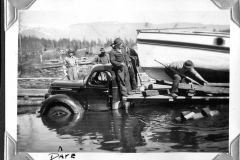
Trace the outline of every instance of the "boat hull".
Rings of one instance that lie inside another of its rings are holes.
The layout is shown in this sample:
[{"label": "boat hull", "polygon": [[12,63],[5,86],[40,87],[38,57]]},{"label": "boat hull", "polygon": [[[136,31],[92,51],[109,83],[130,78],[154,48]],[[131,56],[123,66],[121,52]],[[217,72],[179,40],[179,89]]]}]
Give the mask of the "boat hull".
[{"label": "boat hull", "polygon": [[[201,74],[203,78],[212,83],[229,83],[229,36],[209,35],[181,34],[157,33],[143,33],[139,32],[137,39],[137,44],[139,57],[141,66],[148,75],[152,78],[158,80],[162,80],[173,81],[164,71],[165,66],[153,60],[159,61],[164,64],[168,64],[174,61],[184,61],[189,60],[193,61],[196,70]],[[220,39],[222,43],[215,44],[217,39]]]},{"label": "boat hull", "polygon": [[[227,71],[220,71],[212,70],[201,68],[195,68],[196,71],[206,80],[211,83],[229,83],[229,72]],[[162,81],[160,80],[170,81],[171,83],[172,79],[165,73],[164,69],[166,68],[162,67],[142,67],[145,73],[150,77],[156,80]],[[200,83],[195,77],[188,76],[191,78]]]}]

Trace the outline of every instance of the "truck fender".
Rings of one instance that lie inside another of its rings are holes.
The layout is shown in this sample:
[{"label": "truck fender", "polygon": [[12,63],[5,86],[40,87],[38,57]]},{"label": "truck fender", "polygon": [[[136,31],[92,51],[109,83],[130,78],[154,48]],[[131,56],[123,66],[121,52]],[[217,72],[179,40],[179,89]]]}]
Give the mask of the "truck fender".
[{"label": "truck fender", "polygon": [[48,98],[44,101],[43,101],[41,106],[40,113],[41,115],[45,114],[54,103],[62,103],[68,106],[70,110],[74,113],[79,113],[84,111],[84,110],[81,104],[73,98],[67,95],[61,94],[55,94],[57,95],[53,95]]}]

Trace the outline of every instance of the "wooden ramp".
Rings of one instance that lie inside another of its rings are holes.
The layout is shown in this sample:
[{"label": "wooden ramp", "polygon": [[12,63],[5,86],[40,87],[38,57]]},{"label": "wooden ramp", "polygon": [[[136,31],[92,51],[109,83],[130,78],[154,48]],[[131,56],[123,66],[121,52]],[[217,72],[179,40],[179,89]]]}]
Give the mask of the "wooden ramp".
[{"label": "wooden ramp", "polygon": [[[229,83],[210,83],[207,85],[198,85],[182,83],[179,83],[179,89],[195,91],[208,93],[211,94],[222,94],[229,95]],[[172,82],[164,81],[158,81],[159,84],[152,84],[148,86],[148,89],[151,89],[160,90],[165,88],[167,88],[162,86],[171,86],[172,84]]]},{"label": "wooden ramp", "polygon": [[[135,94],[131,95],[126,98],[126,101],[131,102],[140,102],[146,104],[146,103],[163,102],[169,102],[167,103],[174,102],[190,102],[207,101],[205,102],[211,101],[215,101],[219,103],[220,101],[225,100],[223,101],[229,100],[229,96],[195,96],[189,97],[183,96],[179,96],[175,99],[174,100],[171,96],[164,94],[166,95],[159,95],[144,97],[141,92],[140,94]],[[44,95],[48,92],[48,89],[18,89],[18,105],[40,105],[44,99]],[[163,89],[166,89],[170,87],[167,87]]]},{"label": "wooden ramp", "polygon": [[171,102],[176,101],[174,102],[183,101],[198,101],[221,100],[229,100],[229,96],[195,96],[191,97],[183,96],[179,96],[175,99],[168,95],[160,95],[145,97],[141,94],[134,94],[127,97],[126,100],[130,102],[134,101],[138,101],[153,102]]},{"label": "wooden ramp", "polygon": [[[137,94],[131,95],[126,98],[127,101],[132,102],[130,101],[151,102],[187,102],[208,101],[212,101],[229,100],[229,84],[225,83],[226,84],[220,83],[212,83],[206,86],[195,85],[191,84],[180,83],[179,85],[179,89],[185,90],[187,96],[178,96],[178,97],[174,99],[170,94],[169,96],[172,83],[173,82],[165,82],[161,81],[164,83],[160,84],[151,84],[147,86],[148,89],[142,94]],[[201,94],[197,94],[201,92],[203,93]],[[195,94],[196,91],[196,96]]]}]

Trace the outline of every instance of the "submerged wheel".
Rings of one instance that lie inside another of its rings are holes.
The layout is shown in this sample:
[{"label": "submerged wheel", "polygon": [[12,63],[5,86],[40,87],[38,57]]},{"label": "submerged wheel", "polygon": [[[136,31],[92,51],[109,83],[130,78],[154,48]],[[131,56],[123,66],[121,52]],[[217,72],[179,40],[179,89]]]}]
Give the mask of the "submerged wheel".
[{"label": "submerged wheel", "polygon": [[61,106],[56,106],[52,108],[48,111],[48,115],[50,116],[54,116],[58,117],[63,116],[69,114],[71,114],[70,110],[68,108]]},{"label": "submerged wheel", "polygon": [[66,106],[58,105],[56,105],[52,107],[48,110],[47,115],[47,117],[51,119],[53,121],[58,122],[62,122],[69,121],[67,120],[71,117],[72,113]]}]

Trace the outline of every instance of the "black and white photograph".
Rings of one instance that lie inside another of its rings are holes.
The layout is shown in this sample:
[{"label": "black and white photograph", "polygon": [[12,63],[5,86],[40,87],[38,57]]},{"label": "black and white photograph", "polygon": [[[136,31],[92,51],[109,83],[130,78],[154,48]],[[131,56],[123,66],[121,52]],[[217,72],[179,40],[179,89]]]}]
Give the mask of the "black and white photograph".
[{"label": "black and white photograph", "polygon": [[182,1],[173,0],[169,1],[157,0],[124,0],[120,1],[74,0],[69,1],[65,0],[37,0],[27,9],[19,10],[17,23],[12,26],[16,36],[15,40],[17,48],[15,53],[16,71],[17,104],[16,127],[16,152],[35,153],[49,153],[46,157],[50,159],[56,159],[61,158],[59,152],[86,153],[208,153],[229,153],[230,133],[231,94],[232,84],[231,69],[230,53],[233,45],[229,35],[232,30],[231,14],[229,9],[219,9],[214,2],[207,0],[202,2],[186,0]]}]

